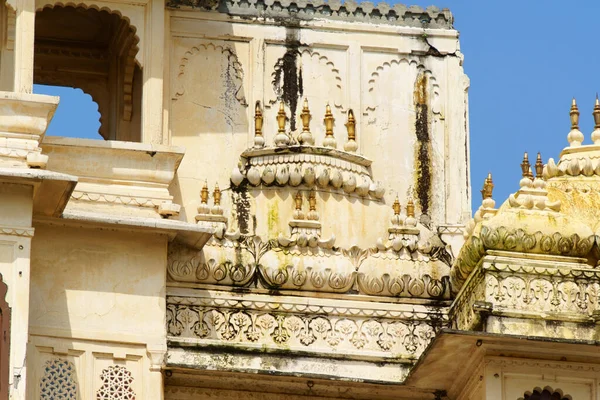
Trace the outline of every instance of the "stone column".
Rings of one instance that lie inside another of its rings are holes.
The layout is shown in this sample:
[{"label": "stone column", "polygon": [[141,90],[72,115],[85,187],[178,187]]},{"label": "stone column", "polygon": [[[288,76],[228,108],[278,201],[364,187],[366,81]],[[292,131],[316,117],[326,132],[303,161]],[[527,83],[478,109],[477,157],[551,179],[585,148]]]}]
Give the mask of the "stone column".
[{"label": "stone column", "polygon": [[14,74],[14,91],[24,93],[31,93],[33,88],[34,41],[35,37],[35,0],[13,0],[16,6],[15,47]]},{"label": "stone column", "polygon": [[10,355],[8,377],[10,399],[26,399],[26,347],[28,342],[30,270],[30,256],[31,242],[34,232],[32,221],[35,213],[55,215],[61,211],[75,185],[76,178],[43,170],[46,164],[47,156],[42,155],[39,144],[58,104],[58,98],[54,97],[8,92],[0,92],[0,211],[0,273],[7,288],[6,300],[11,310]]},{"label": "stone column", "polygon": [[144,57],[145,63],[143,71],[142,116],[142,142],[146,143],[163,144],[163,137],[162,132],[163,126],[162,122],[163,112],[163,93],[164,51],[165,25],[164,2],[157,0],[149,0],[146,9],[146,17],[145,30],[146,34],[144,52]]}]

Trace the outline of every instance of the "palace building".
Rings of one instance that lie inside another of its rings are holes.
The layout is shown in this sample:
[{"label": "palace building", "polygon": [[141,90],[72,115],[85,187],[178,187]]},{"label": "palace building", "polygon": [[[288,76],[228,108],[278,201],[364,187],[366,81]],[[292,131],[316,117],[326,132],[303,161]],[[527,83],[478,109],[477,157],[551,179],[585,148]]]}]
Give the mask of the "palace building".
[{"label": "palace building", "polygon": [[[52,0],[2,0],[0,19],[0,400],[398,399],[413,400],[600,400],[600,271],[600,103],[594,106],[595,129],[590,138],[579,130],[580,111],[573,100],[565,150],[555,159],[524,155],[520,189],[502,203],[494,202],[492,175],[483,184],[481,206],[471,220],[468,88],[458,37],[450,10],[338,0],[82,0],[62,3]],[[45,136],[60,98],[32,93],[34,83],[79,88],[99,106],[101,140]]]}]

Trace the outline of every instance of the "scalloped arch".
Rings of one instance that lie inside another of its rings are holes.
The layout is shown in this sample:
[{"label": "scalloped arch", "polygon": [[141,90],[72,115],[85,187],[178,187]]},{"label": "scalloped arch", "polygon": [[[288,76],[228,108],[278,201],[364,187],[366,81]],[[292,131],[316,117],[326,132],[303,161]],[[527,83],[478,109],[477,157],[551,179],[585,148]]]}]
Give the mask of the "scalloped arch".
[{"label": "scalloped arch", "polygon": [[556,390],[549,386],[545,386],[543,389],[539,387],[535,387],[532,391],[526,391],[522,397],[517,400],[573,400],[571,396],[564,394],[562,390],[557,388]]},{"label": "scalloped arch", "polygon": [[[338,93],[334,96],[333,103],[334,106],[339,109],[344,110],[342,103],[343,98],[342,97],[343,93],[342,89],[342,80],[339,69],[335,67],[335,64],[325,55],[311,48],[305,48],[298,51],[301,57],[305,55],[317,62],[319,66],[325,67],[332,76]],[[267,106],[271,106],[277,102],[278,94],[273,90],[275,97],[269,99]],[[273,66],[274,72],[271,73],[271,81],[275,81],[277,72],[275,70],[275,66]]]},{"label": "scalloped arch", "polygon": [[375,84],[382,72],[393,67],[395,65],[405,64],[418,66],[418,62],[414,60],[406,58],[402,58],[384,62],[378,66],[372,74],[368,82],[368,91],[371,92],[375,89]]},{"label": "scalloped arch", "polygon": [[[384,62],[376,68],[374,72],[372,73],[368,82],[368,93],[374,92],[377,88],[376,84],[383,73],[397,66],[404,64],[415,67],[418,75],[423,73],[427,76],[433,95],[431,103],[432,107],[432,112],[436,114],[440,112],[439,107],[439,102],[440,88],[436,78],[433,74],[431,70],[427,69],[423,64],[419,64],[416,60],[407,58],[400,58]],[[365,114],[368,114],[377,108],[372,104],[367,103],[365,110]]]},{"label": "scalloped arch", "polygon": [[[187,65],[189,62],[191,57],[194,57],[202,51],[219,51],[227,57],[228,65],[231,65],[235,73],[235,78],[240,82],[236,90],[235,97],[242,106],[247,106],[247,101],[242,91],[243,87],[243,70],[242,66],[233,50],[223,45],[216,45],[213,43],[207,43],[195,46],[186,52],[182,58],[179,65],[179,72],[177,76],[178,81],[185,74]],[[180,85],[171,100],[176,100],[185,94],[185,88],[180,81]]]},{"label": "scalloped arch", "polygon": [[93,85],[85,88],[78,87],[74,87],[66,84],[59,79],[47,79],[43,85],[65,87],[70,88],[76,91],[79,91],[85,95],[89,96],[95,105],[98,112],[100,116],[98,120],[99,126],[98,130],[98,134],[107,140],[109,139],[107,135],[106,118],[101,109],[104,109],[108,106],[105,101],[103,103],[101,94],[96,90],[94,90]]},{"label": "scalloped arch", "polygon": [[143,52],[139,49],[143,49],[144,15],[143,11],[138,15],[131,11],[115,9],[105,3],[101,2],[65,1],[67,2],[58,1],[38,0],[36,3],[36,12],[48,9],[63,8],[70,7],[96,10],[100,12],[102,11],[119,16],[121,18],[127,22],[134,35],[134,47],[136,51],[135,59],[139,67],[143,66]]}]

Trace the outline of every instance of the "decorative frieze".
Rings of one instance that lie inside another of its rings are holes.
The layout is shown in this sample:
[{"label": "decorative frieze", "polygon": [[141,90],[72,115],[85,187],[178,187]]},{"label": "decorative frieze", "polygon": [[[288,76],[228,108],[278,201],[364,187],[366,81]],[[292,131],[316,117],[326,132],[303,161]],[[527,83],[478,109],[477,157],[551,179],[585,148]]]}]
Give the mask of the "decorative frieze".
[{"label": "decorative frieze", "polygon": [[[533,319],[550,319],[558,321],[587,323],[600,321],[600,271],[588,267],[582,259],[578,261],[564,257],[517,258],[509,253],[503,252],[486,256],[481,264],[473,273],[459,294],[450,313],[453,324],[459,330],[473,330],[489,316]],[[587,335],[585,329],[578,329],[578,335]]]},{"label": "decorative frieze", "polygon": [[332,240],[325,241],[298,231],[289,238],[282,237],[267,241],[255,236],[230,235],[220,239],[214,238],[200,252],[181,246],[172,245],[167,268],[170,281],[185,282],[254,288],[279,289],[344,293],[356,293],[381,296],[450,299],[449,266],[442,243],[436,244],[432,236],[424,240],[410,252],[399,249],[358,248],[342,249],[333,246]]},{"label": "decorative frieze", "polygon": [[168,0],[166,6],[173,8],[188,7],[206,10],[224,12],[233,16],[269,18],[290,18],[290,7],[294,8],[294,16],[300,20],[311,20],[315,18],[326,18],[332,20],[378,24],[385,24],[416,27],[452,29],[453,25],[453,17],[448,9],[441,10],[436,7],[429,7],[425,10],[417,5],[408,7],[402,4],[389,5],[382,2],[376,6],[372,2],[340,1],[332,1],[328,2],[316,1],[309,2],[302,0],[292,3],[287,0],[276,2],[261,0],[250,0],[244,2],[240,0]]},{"label": "decorative frieze", "polygon": [[236,347],[245,349],[266,347],[275,350],[291,350],[314,353],[343,353],[349,356],[369,356],[414,359],[423,351],[438,329],[446,325],[447,318],[442,308],[437,311],[421,306],[396,305],[390,308],[376,303],[363,308],[354,302],[342,300],[327,300],[319,302],[291,301],[284,298],[275,299],[262,295],[230,297],[218,292],[213,296],[203,292],[192,297],[167,296],[167,329],[168,339],[171,343],[188,344],[196,343]]}]

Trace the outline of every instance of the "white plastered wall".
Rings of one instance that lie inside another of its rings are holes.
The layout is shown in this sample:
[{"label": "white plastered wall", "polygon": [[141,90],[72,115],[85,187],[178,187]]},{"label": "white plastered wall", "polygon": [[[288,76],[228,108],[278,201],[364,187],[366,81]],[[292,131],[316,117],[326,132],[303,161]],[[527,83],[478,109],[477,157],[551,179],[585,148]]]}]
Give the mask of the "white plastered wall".
[{"label": "white plastered wall", "polygon": [[162,399],[162,358],[166,350],[165,324],[165,274],[167,238],[161,235],[77,228],[38,224],[32,252],[31,301],[29,320],[31,337],[28,353],[28,368],[31,373],[28,388],[30,398],[39,398],[46,362],[59,359],[71,362],[76,370],[79,393],[82,399],[95,398],[103,383],[101,376],[112,367],[123,367],[131,374],[132,382],[131,386],[139,399]]},{"label": "white plastered wall", "polygon": [[[171,10],[168,15],[170,35],[167,41],[168,61],[165,78],[168,85],[165,96],[170,143],[186,147],[187,153],[178,172],[178,181],[172,189],[187,221],[193,221],[199,201],[199,193],[206,179],[211,190],[216,182],[223,189],[228,187],[232,169],[237,166],[240,154],[252,145],[254,130],[254,105],[259,100],[263,107],[265,141],[270,145],[276,132],[277,95],[272,86],[277,77],[275,65],[294,41],[300,43],[298,58],[303,77],[303,96],[308,99],[312,117],[311,130],[319,145],[324,137],[323,117],[326,103],[330,103],[336,120],[334,130],[340,150],[345,144],[347,111],[352,108],[357,119],[357,138],[360,153],[373,161],[371,168],[373,180],[383,182],[386,192],[384,201],[376,201],[335,195],[319,190],[317,204],[323,226],[322,237],[337,236],[336,245],[367,247],[386,234],[392,204],[397,194],[405,207],[408,197],[416,198],[418,178],[415,165],[417,146],[415,131],[415,84],[420,75],[426,76],[430,149],[431,189],[428,214],[433,220],[434,229],[462,224],[470,214],[466,115],[468,79],[463,71],[456,30],[427,31],[428,42],[449,55],[440,58],[425,55],[429,47],[421,37],[425,31],[419,29],[314,20],[298,28],[230,20],[224,14]],[[254,192],[251,214],[257,214],[258,226],[251,226],[248,232],[271,238],[288,232],[287,224],[292,215],[294,191],[270,188]],[[233,222],[236,217],[229,195],[225,191],[223,206]],[[265,216],[277,221],[275,225],[267,223]],[[451,228],[452,234],[462,237],[459,230]],[[295,116],[300,114],[302,106],[300,99]],[[286,106],[286,112],[289,118],[292,111]],[[278,218],[271,218],[276,209]]]}]

